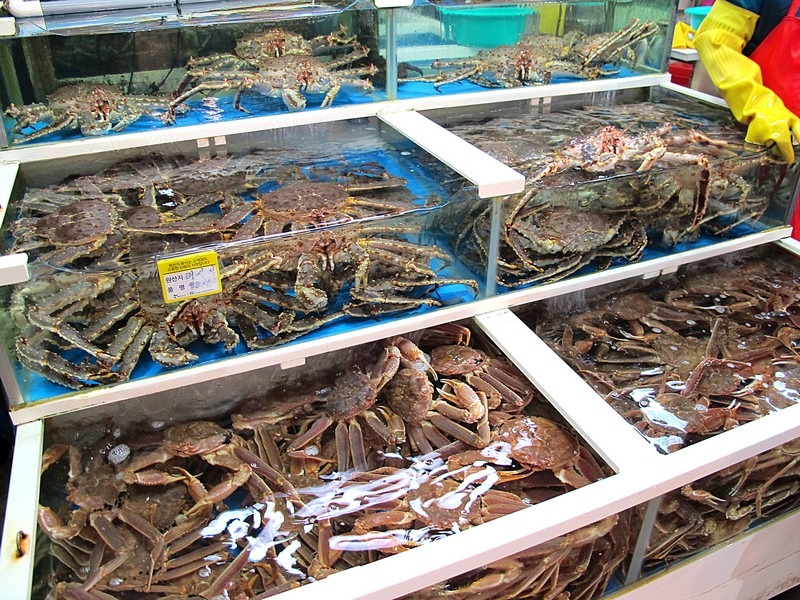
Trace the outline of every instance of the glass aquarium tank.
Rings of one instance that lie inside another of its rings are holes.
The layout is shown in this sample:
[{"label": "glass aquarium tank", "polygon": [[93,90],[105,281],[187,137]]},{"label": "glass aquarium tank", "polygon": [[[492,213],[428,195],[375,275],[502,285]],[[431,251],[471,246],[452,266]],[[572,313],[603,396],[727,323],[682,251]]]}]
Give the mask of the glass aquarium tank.
[{"label": "glass aquarium tank", "polygon": [[400,10],[398,16],[398,98],[411,98],[442,94],[458,94],[498,88],[518,88],[573,81],[588,81],[664,72],[667,41],[672,26],[673,10],[672,4],[651,0],[644,2],[619,1],[595,2],[537,2],[523,3],[491,2],[476,4],[430,0]]},{"label": "glass aquarium tank", "polygon": [[[247,12],[235,8],[200,11],[197,5],[186,7],[180,18],[124,20],[125,10],[72,16],[67,26],[61,23],[65,16],[46,16],[40,28],[29,24],[13,39],[0,39],[2,85],[1,97],[7,143],[12,145],[164,129],[258,116],[350,105],[384,98],[385,62],[378,52],[378,12],[369,5],[346,10],[349,4],[323,3],[279,10],[280,6],[262,6]],[[155,14],[175,7],[152,7]]]},{"label": "glass aquarium tank", "polygon": [[450,232],[453,247],[468,263],[495,270],[497,289],[501,292],[540,285],[624,265],[669,257],[735,240],[757,240],[759,235],[785,230],[797,183],[797,165],[788,165],[763,147],[744,143],[744,130],[726,110],[657,89],[651,92],[630,91],[590,94],[545,103],[511,102],[457,109],[425,111],[425,115],[527,177],[524,192],[471,204],[452,204],[439,216],[442,229]]},{"label": "glass aquarium tank", "polygon": [[[275,366],[245,374],[230,375],[214,383],[215,394],[193,387],[48,419],[40,491],[40,526],[32,598],[44,598],[53,588],[66,594],[80,587],[94,592],[145,593],[154,598],[181,595],[267,597],[394,554],[425,546],[592,485],[615,475],[513,364],[477,329],[466,323],[452,323],[312,357],[308,364],[288,370]],[[486,566],[476,578],[466,574],[452,589],[493,587],[497,597],[515,597],[510,591],[580,590],[586,598],[598,596],[629,552],[632,530],[630,513],[615,514],[521,554]],[[539,578],[527,567],[538,562],[542,568]]]},{"label": "glass aquarium tank", "polygon": [[4,230],[8,253],[26,253],[31,280],[4,288],[4,338],[10,364],[5,386],[14,404],[56,397],[68,392],[150,377],[184,366],[204,364],[301,339],[315,339],[471,301],[484,295],[486,277],[471,271],[448,249],[431,219],[464,183],[454,172],[443,182],[432,176],[427,153],[375,118],[230,136],[222,146],[202,150],[188,142],[121,151],[23,164],[10,214],[15,215]]},{"label": "glass aquarium tank", "polygon": [[800,271],[796,256],[768,245],[682,266],[677,272],[646,281],[635,279],[563,296],[517,309],[519,316],[624,419],[660,453],[668,454],[792,406],[800,401],[800,361],[798,357],[797,299],[800,293]]}]

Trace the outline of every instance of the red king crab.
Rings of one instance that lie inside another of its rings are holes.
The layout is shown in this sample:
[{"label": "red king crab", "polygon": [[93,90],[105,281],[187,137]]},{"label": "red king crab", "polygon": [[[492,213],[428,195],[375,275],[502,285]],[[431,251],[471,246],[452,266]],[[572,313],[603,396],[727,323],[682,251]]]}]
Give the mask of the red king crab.
[{"label": "red king crab", "polygon": [[199,93],[213,93],[224,90],[236,90],[234,108],[247,112],[241,105],[241,94],[250,89],[272,98],[281,98],[285,106],[291,111],[303,110],[306,106],[305,94],[325,94],[319,108],[330,106],[343,85],[360,88],[367,94],[374,90],[369,80],[360,77],[376,74],[377,70],[374,66],[347,68],[343,67],[367,56],[368,49],[357,42],[352,42],[352,51],[339,58],[323,61],[313,56],[289,54],[263,60],[255,60],[250,64],[233,56],[214,56],[189,62],[185,78],[178,88],[171,106],[179,106],[186,100]]},{"label": "red king crab", "polygon": [[[674,126],[668,122],[653,130],[634,135],[613,126],[606,126],[586,136],[574,139],[554,154],[554,159],[531,174],[531,181],[535,183],[551,175],[576,167],[591,173],[614,172],[627,163],[638,163],[635,170],[639,172],[647,171],[659,162],[671,165],[693,164],[701,166],[701,181],[694,209],[693,229],[701,223],[707,207],[710,170],[708,158],[703,154],[676,152],[671,147],[682,146],[691,141],[711,147],[726,146],[727,142],[713,139],[695,130],[679,130],[673,133]],[[516,227],[516,221],[528,202],[528,195],[523,195],[520,201],[506,216],[506,228],[509,232]]]},{"label": "red king crab", "polygon": [[588,38],[579,32],[571,32],[562,38],[554,36],[527,36],[515,45],[507,45],[481,51],[476,56],[453,60],[434,60],[430,67],[434,69],[456,69],[451,72],[440,71],[435,75],[401,78],[401,82],[423,81],[432,83],[437,90],[443,85],[467,80],[480,86],[494,88],[501,87],[505,88],[549,84],[553,75],[564,74],[587,79],[616,74],[620,71],[605,66],[618,63],[623,56],[633,63],[636,59],[633,47],[658,31],[658,26],[651,21],[640,21],[634,18],[629,25],[619,31],[599,34]]},{"label": "red king crab", "polygon": [[[395,214],[413,209],[415,205],[409,200],[405,200],[406,179],[391,176],[384,171],[383,175],[364,183],[355,182],[342,184],[328,181],[311,181],[286,184],[273,191],[258,195],[254,201],[239,205],[216,225],[221,229],[227,228],[246,218],[248,222],[240,227],[233,239],[248,239],[260,235],[268,235],[338,224],[380,214]],[[392,194],[395,190],[399,198],[393,199]]]},{"label": "red king crab", "polygon": [[246,34],[237,40],[235,51],[236,57],[259,66],[269,59],[287,55],[294,55],[307,56],[329,54],[346,51],[352,48],[356,42],[356,36],[349,34],[345,26],[341,25],[338,30],[330,34],[318,36],[308,40],[300,34],[279,28],[271,28],[259,33]]},{"label": "red king crab", "polygon": [[[113,85],[81,83],[62,87],[48,95],[45,102],[21,106],[10,105],[4,113],[17,121],[11,129],[12,143],[18,143],[32,141],[58,131],[76,129],[86,136],[94,136],[121,131],[144,115],[158,116],[163,124],[172,124],[176,114],[187,111],[182,103],[170,103],[168,98],[126,95]],[[26,128],[35,127],[43,122],[45,126],[29,133],[23,133]]]}]

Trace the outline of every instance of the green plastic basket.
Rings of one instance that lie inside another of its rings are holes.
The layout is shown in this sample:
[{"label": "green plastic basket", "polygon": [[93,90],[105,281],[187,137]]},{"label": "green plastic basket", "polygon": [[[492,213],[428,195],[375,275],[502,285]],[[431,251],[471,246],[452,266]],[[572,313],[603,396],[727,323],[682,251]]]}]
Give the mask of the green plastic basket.
[{"label": "green plastic basket", "polygon": [[528,32],[535,12],[533,8],[523,7],[443,7],[438,7],[446,34],[446,38],[461,45],[481,47],[490,47],[515,44],[523,34]]}]

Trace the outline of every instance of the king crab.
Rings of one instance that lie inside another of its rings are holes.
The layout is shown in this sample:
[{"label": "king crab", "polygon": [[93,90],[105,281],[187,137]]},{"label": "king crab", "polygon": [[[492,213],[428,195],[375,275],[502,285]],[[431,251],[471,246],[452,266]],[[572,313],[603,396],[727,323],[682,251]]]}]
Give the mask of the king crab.
[{"label": "king crab", "polygon": [[366,93],[371,93],[374,89],[371,83],[360,77],[377,73],[375,66],[341,68],[367,56],[368,49],[357,42],[353,42],[353,50],[342,57],[324,61],[312,56],[288,54],[250,64],[235,57],[210,57],[190,62],[184,79],[177,89],[176,98],[171,102],[171,106],[179,106],[194,95],[201,93],[214,93],[224,90],[235,90],[234,108],[247,112],[241,105],[242,94],[250,89],[272,98],[281,98],[285,106],[291,111],[299,111],[306,108],[305,94],[325,94],[319,108],[329,107],[343,85],[359,88]]},{"label": "king crab", "polygon": [[[168,98],[126,95],[113,85],[81,83],[62,87],[48,95],[45,102],[19,106],[11,104],[5,112],[6,116],[13,118],[15,122],[10,131],[13,143],[29,142],[63,130],[78,130],[85,136],[95,136],[121,131],[144,115],[158,117],[163,124],[174,124],[175,115],[187,111],[183,103],[170,103]],[[36,127],[44,122],[44,126],[27,133],[23,130]]]}]

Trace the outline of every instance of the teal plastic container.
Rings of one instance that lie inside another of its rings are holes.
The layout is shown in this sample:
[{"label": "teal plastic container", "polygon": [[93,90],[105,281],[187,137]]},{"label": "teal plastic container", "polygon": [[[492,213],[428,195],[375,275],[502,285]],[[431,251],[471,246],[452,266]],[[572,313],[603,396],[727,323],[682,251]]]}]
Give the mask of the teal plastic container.
[{"label": "teal plastic container", "polygon": [[698,29],[704,18],[710,11],[712,7],[710,6],[700,6],[696,7],[685,8],[685,13],[689,15],[690,23],[690,27],[695,30]]},{"label": "teal plastic container", "polygon": [[439,6],[439,10],[447,39],[462,45],[481,47],[490,47],[515,44],[523,34],[528,32],[533,21],[535,9],[526,7],[445,7]]}]

